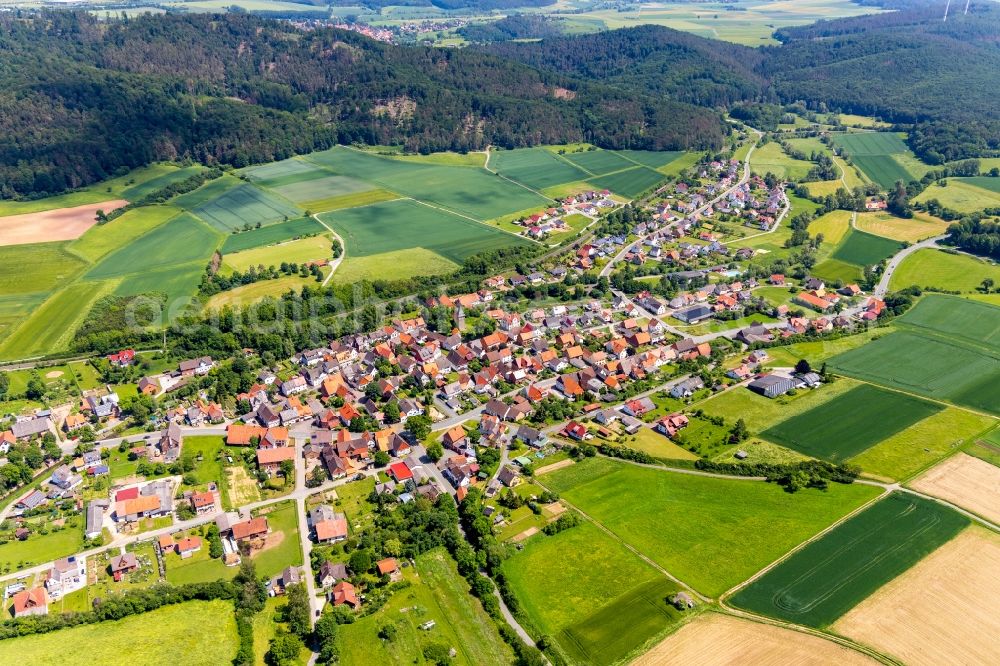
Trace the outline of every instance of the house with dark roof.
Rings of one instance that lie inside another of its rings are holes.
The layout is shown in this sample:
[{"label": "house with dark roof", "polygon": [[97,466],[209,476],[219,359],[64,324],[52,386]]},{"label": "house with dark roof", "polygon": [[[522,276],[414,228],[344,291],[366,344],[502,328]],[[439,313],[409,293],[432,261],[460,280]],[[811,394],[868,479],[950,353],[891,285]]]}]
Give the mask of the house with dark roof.
[{"label": "house with dark roof", "polygon": [[774,398],[787,392],[796,386],[793,378],[780,375],[771,374],[759,378],[749,383],[747,387],[752,391],[768,398]]}]

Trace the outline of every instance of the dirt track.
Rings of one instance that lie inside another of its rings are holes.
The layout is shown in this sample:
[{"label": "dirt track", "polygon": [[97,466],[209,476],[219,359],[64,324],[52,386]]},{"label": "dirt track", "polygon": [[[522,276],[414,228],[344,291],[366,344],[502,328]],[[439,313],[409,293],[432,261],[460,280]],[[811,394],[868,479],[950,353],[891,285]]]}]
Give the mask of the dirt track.
[{"label": "dirt track", "polygon": [[0,246],[25,244],[76,239],[96,223],[96,211],[101,210],[107,213],[128,204],[126,200],[110,200],[105,202],[19,215],[0,217]]}]

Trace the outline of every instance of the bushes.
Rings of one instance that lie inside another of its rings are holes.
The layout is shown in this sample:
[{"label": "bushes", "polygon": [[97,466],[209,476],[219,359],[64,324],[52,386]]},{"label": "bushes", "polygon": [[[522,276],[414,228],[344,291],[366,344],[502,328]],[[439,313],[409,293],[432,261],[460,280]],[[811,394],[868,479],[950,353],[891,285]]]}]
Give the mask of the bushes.
[{"label": "bushes", "polygon": [[643,464],[658,464],[658,461],[647,453],[624,447],[615,446],[611,444],[601,443],[596,449],[603,455],[610,457],[626,460]]},{"label": "bushes", "polygon": [[779,464],[757,463],[722,463],[701,459],[695,462],[695,468],[713,473],[744,476],[763,476],[769,481],[783,486],[790,492],[794,492],[803,487],[825,488],[828,481],[846,484],[850,484],[860,475],[860,469],[852,465],[836,465],[827,462],[811,460],[797,463]]},{"label": "bushes", "polygon": [[544,526],[542,530],[544,534],[551,536],[570,528],[577,526],[580,522],[579,516],[572,512],[567,512],[561,516],[555,521]]}]

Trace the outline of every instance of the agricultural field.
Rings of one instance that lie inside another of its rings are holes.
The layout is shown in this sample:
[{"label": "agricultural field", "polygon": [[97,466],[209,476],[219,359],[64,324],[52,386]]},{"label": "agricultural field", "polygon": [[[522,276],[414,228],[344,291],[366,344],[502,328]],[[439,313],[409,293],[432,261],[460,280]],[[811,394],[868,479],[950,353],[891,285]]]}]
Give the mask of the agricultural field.
[{"label": "agricultural field", "polygon": [[491,154],[490,168],[503,176],[519,182],[534,189],[539,190],[570,182],[584,180],[589,175],[575,165],[544,148],[523,149],[496,151]]},{"label": "agricultural field", "polygon": [[969,524],[969,520],[960,514],[935,502],[904,493],[895,492],[811,542],[730,598],[730,602],[735,606],[771,617],[819,628],[828,626],[884,585],[904,572],[956,535]]},{"label": "agricultural field", "polygon": [[961,453],[957,453],[924,473],[909,484],[914,489],[929,495],[943,499],[996,523],[1000,523],[1000,468],[978,458]]},{"label": "agricultural field", "polygon": [[821,666],[834,663],[860,666],[878,663],[858,652],[845,648],[831,641],[796,631],[712,612],[700,615],[633,662],[631,666],[684,666],[690,664],[735,664],[742,663],[772,666],[795,664],[803,666]]},{"label": "agricultural field", "polygon": [[119,217],[106,224],[92,227],[82,236],[67,246],[68,250],[89,262],[94,263],[110,252],[123,248],[181,213],[180,209],[170,206],[157,206],[144,207],[126,212]]},{"label": "agricultural field", "polygon": [[867,473],[890,480],[900,480],[908,478],[937,461],[971,442],[995,422],[989,417],[953,407],[947,407],[941,411],[891,436],[850,459],[850,463],[858,465]]},{"label": "agricultural field", "polygon": [[76,239],[97,223],[97,211],[109,213],[127,204],[126,200],[110,200],[97,203],[12,216],[0,217],[0,245],[16,245]]},{"label": "agricultural field", "polygon": [[984,278],[992,278],[996,284],[1000,284],[1000,266],[982,259],[967,255],[927,248],[919,250],[906,258],[897,268],[890,281],[890,290],[897,290],[913,285],[924,287],[935,287],[952,291],[973,292],[980,287]]},{"label": "agricultural field", "polygon": [[[794,396],[781,396],[775,399],[769,399],[745,388],[736,388],[715,395],[697,405],[706,415],[730,418],[735,414],[739,414],[753,435],[759,435],[763,431],[779,423],[815,409],[862,385],[849,379],[840,379],[832,383],[825,384],[813,390],[799,392]],[[805,358],[813,362],[813,356],[793,354],[794,359],[782,360],[781,365],[792,366],[801,358]],[[769,353],[779,351],[770,348]]]},{"label": "agricultural field", "polygon": [[786,154],[779,143],[771,142],[755,149],[751,156],[751,167],[753,172],[760,175],[771,173],[781,179],[789,181],[799,181],[804,180],[809,171],[814,165],[810,162],[793,158]]},{"label": "agricultural field", "polygon": [[997,601],[1000,595],[1000,536],[979,527],[970,527],[858,605],[833,625],[834,631],[887,653],[902,663],[924,666],[947,663],[966,664],[995,662],[998,656],[996,640],[1000,610]]},{"label": "agricultural field", "polygon": [[8,267],[17,266],[17,270],[3,270],[0,274],[0,294],[5,296],[49,292],[61,286],[76,276],[85,268],[86,264],[67,250],[67,242],[53,242],[13,246],[0,246],[0,266]]},{"label": "agricultural field", "polygon": [[224,255],[222,267],[223,275],[236,270],[242,272],[247,270],[251,267],[264,266],[279,266],[284,262],[303,264],[311,261],[330,260],[332,252],[330,236],[327,234],[290,241],[276,245],[261,247]]},{"label": "agricultural field", "polygon": [[[508,664],[513,660],[510,648],[501,640],[494,623],[475,598],[470,595],[468,585],[459,574],[453,561],[444,549],[435,549],[416,558],[416,567],[404,569],[404,579],[410,586],[395,593],[383,608],[352,623],[341,627],[338,638],[341,662],[347,664],[377,663],[382,664],[430,664],[423,657],[422,647],[439,641],[458,650],[452,663],[471,666]],[[396,627],[397,633],[392,641],[381,640],[378,636],[380,629],[387,624]],[[419,625],[432,620],[437,624],[429,631],[420,630]]]},{"label": "agricultural field", "polygon": [[[223,232],[228,232],[242,228],[246,225],[269,224],[301,216],[302,211],[289,202],[268,193],[250,184],[244,183],[236,186],[189,210],[210,225]],[[203,187],[211,187],[211,183]]]},{"label": "agricultural field", "polygon": [[[924,239],[943,234],[947,231],[948,223],[925,213],[915,212],[913,217],[909,219],[899,218],[887,212],[866,212],[858,213],[856,225],[859,230],[878,236],[898,241],[914,243]],[[816,221],[809,225],[811,233]]]},{"label": "agricultural field", "polygon": [[197,289],[205,269],[205,261],[196,261],[186,264],[171,266],[126,276],[120,282],[114,293],[118,296],[131,296],[154,293],[166,294],[167,300],[164,310],[164,322],[171,321],[179,315]]},{"label": "agricultural field", "polygon": [[938,200],[944,207],[952,209],[960,213],[971,213],[981,211],[987,208],[993,208],[1000,207],[1000,194],[994,189],[981,188],[980,183],[987,181],[1000,181],[1000,179],[989,177],[979,177],[977,178],[953,178],[947,179],[947,186],[942,186],[935,183],[930,185],[913,200],[920,202],[924,202],[934,199]]},{"label": "agricultural field", "polygon": [[[256,302],[265,297],[278,297],[289,291],[299,292],[302,286],[307,285],[315,286],[317,283],[313,277],[305,278],[296,275],[282,277],[272,280],[264,280],[221,292],[210,297],[205,304],[204,309],[220,309],[225,306],[240,307]],[[201,271],[196,274],[195,287],[200,279]]]},{"label": "agricultural field", "polygon": [[866,132],[862,133],[837,133],[832,135],[833,141],[843,150],[852,156],[869,155],[888,155],[907,152],[909,148],[898,134],[891,132]]},{"label": "agricultural field", "polygon": [[900,181],[907,183],[914,179],[911,173],[892,155],[859,155],[852,158],[853,163],[859,167],[870,180],[878,184],[885,190],[891,189]]},{"label": "agricultural field", "polygon": [[649,599],[649,590],[677,590],[655,570],[613,538],[588,522],[551,536],[537,535],[526,542],[523,549],[504,562],[504,572],[524,611],[541,633],[551,635],[576,663],[613,663],[647,641],[672,623],[677,613],[664,602],[665,593]]},{"label": "agricultural field", "polygon": [[703,594],[716,597],[878,494],[878,489],[863,486],[832,484],[828,491],[806,490],[791,495],[776,485],[763,482],[703,477],[635,466],[604,459],[592,459],[546,474],[544,484],[609,529],[615,535]]},{"label": "agricultural field", "polygon": [[815,237],[821,233],[824,238],[824,243],[828,243],[835,246],[838,245],[851,228],[851,221],[852,215],[851,211],[834,210],[815,219],[809,224],[808,230],[811,236]]},{"label": "agricultural field", "polygon": [[896,241],[852,229],[847,233],[846,237],[831,255],[832,259],[841,261],[861,267],[877,264],[902,249],[902,244]]},{"label": "agricultural field", "polygon": [[841,462],[860,454],[879,442],[940,411],[943,407],[911,396],[866,385],[861,385],[805,412],[774,425],[761,433],[762,437],[810,456],[834,462]]},{"label": "agricultural field", "polygon": [[[322,214],[321,219],[332,227],[343,238],[347,248],[347,256],[341,269],[349,273],[351,261],[356,258],[372,257],[391,252],[421,248],[456,264],[476,252],[528,242],[519,238],[457,215],[410,200],[401,200]],[[370,268],[384,270],[388,264],[378,261]],[[400,269],[394,264],[394,272]]]},{"label": "agricultural field", "polygon": [[147,272],[154,269],[185,264],[201,259],[205,266],[221,239],[221,235],[190,215],[182,214],[157,227],[134,242],[109,254],[86,274],[87,279],[102,279]]},{"label": "agricultural field", "polygon": [[578,152],[567,152],[560,157],[571,163],[591,176],[600,176],[634,167],[636,164],[612,151],[593,150]]},{"label": "agricultural field", "polygon": [[662,182],[666,178],[663,174],[647,167],[636,167],[590,179],[597,189],[606,189],[630,198],[635,197]]},{"label": "agricultural field", "polygon": [[908,164],[920,165],[899,135],[891,132],[857,132],[833,135],[834,142],[851,157],[852,162],[859,167],[871,181],[878,183],[885,190],[891,189],[900,179],[905,183],[918,178],[924,174],[913,173],[907,168]]},{"label": "agricultural field", "polygon": [[137,181],[121,191],[122,197],[130,201],[136,201],[169,185],[179,182],[204,170],[202,165],[194,165],[180,168],[169,165],[161,164],[146,168],[149,170],[140,170],[144,177],[140,179],[135,178],[135,174],[131,174],[126,183],[130,180]]},{"label": "agricultural field", "polygon": [[814,276],[818,277],[830,283],[834,283],[839,280],[843,283],[848,284],[859,281],[863,276],[862,268],[854,264],[834,259],[827,259],[815,265],[811,272]]},{"label": "agricultural field", "polygon": [[327,229],[310,216],[263,227],[249,231],[231,235],[227,237],[221,249],[222,254],[229,254],[271,245],[300,237],[325,233]]},{"label": "agricultural field", "polygon": [[16,359],[33,357],[66,350],[75,331],[92,305],[100,298],[112,291],[116,285],[112,282],[76,282],[57,292],[50,297],[16,328],[12,330],[0,346],[0,358]]},{"label": "agricultural field", "polygon": [[[238,649],[238,640],[232,604],[221,601],[189,601],[126,618],[0,641],[0,663],[31,663],[40,664],[57,662],[69,666],[91,666],[95,664],[130,663],[182,663],[209,666],[230,662]],[[81,649],[67,649],[76,645]]]},{"label": "agricultural field", "polygon": [[368,205],[388,201],[399,199],[399,195],[384,189],[379,188],[368,191],[334,196],[321,199],[303,202],[302,207],[309,211],[322,212]]}]

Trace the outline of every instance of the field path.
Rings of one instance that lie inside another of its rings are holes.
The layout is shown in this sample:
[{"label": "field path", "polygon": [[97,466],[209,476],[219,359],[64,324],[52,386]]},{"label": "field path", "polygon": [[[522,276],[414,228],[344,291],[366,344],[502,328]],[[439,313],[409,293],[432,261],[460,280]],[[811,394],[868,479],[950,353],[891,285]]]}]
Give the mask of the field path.
[{"label": "field path", "polygon": [[324,287],[328,284],[337,268],[340,266],[347,254],[347,246],[343,238],[331,227],[322,220],[314,213],[311,217],[328,230],[341,244],[341,253],[339,257],[335,258],[329,263],[330,271],[322,283]]}]

